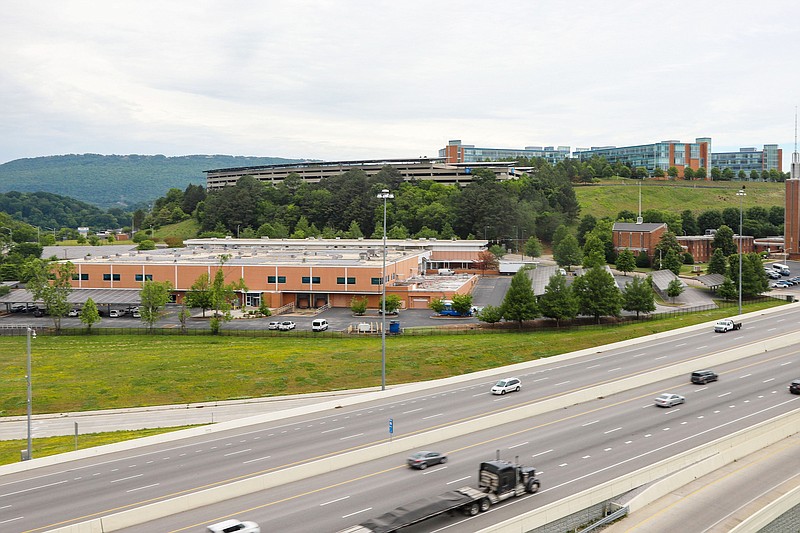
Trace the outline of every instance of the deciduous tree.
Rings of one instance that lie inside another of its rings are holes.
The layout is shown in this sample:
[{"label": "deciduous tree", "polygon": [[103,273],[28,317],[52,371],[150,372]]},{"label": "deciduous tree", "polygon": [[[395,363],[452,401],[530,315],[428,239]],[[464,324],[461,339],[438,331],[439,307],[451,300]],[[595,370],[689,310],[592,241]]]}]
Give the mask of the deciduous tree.
[{"label": "deciduous tree", "polygon": [[520,270],[513,277],[510,285],[502,304],[503,318],[509,321],[517,321],[520,330],[524,321],[533,319],[538,316],[538,312],[536,298],[533,292],[531,281],[526,270]]},{"label": "deciduous tree", "polygon": [[157,282],[155,281],[144,281],[140,293],[140,300],[139,311],[143,322],[147,324],[148,330],[152,331],[155,324],[163,315],[165,306],[169,302],[170,296],[173,287],[170,281]]},{"label": "deciduous tree", "polygon": [[61,320],[69,311],[68,297],[72,290],[71,280],[76,273],[75,265],[70,262],[54,262],[38,259],[32,259],[25,264],[24,271],[27,288],[32,294],[35,300],[43,302],[48,313],[53,320],[55,331],[60,332]]},{"label": "deciduous tree", "polygon": [[578,300],[580,314],[593,316],[598,324],[601,316],[619,316],[622,306],[622,295],[618,288],[612,275],[600,266],[588,269],[583,275],[578,277],[572,284],[572,288]]},{"label": "deciduous tree", "polygon": [[81,322],[87,326],[87,333],[90,333],[92,325],[101,321],[101,319],[96,305],[92,298],[88,297],[81,310],[80,317]]},{"label": "deciduous tree", "polygon": [[620,251],[617,257],[616,264],[616,269],[623,272],[626,276],[628,272],[633,272],[636,267],[636,259],[632,251],[626,248]]},{"label": "deciduous tree", "polygon": [[556,320],[557,327],[559,326],[562,320],[575,318],[578,313],[578,301],[570,288],[566,283],[566,277],[557,273],[551,277],[545,289],[545,293],[540,297],[538,302],[542,316]]},{"label": "deciduous tree", "polygon": [[632,281],[627,284],[623,293],[623,303],[622,308],[628,311],[636,312],[637,319],[641,313],[650,313],[656,310],[655,295],[652,286],[652,278],[649,276],[645,279],[636,276]]}]

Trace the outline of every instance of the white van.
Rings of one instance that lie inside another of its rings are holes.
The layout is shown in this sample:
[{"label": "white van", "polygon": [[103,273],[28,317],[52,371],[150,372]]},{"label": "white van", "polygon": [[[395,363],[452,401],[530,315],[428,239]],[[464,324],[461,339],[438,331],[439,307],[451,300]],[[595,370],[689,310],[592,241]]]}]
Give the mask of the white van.
[{"label": "white van", "polygon": [[451,269],[447,268],[440,268],[442,269],[438,269],[438,275],[443,276],[451,276],[455,274],[455,271]]},{"label": "white van", "polygon": [[788,266],[784,264],[777,263],[773,263],[775,264],[772,264],[772,268],[776,271],[778,271],[781,275],[786,276],[790,276],[791,272]]},{"label": "white van", "polygon": [[312,322],[312,331],[324,331],[328,329],[329,325],[326,319],[314,319]]},{"label": "white van", "polygon": [[261,530],[257,523],[249,521],[241,521],[234,519],[230,519],[207,527],[207,533],[261,533]]}]

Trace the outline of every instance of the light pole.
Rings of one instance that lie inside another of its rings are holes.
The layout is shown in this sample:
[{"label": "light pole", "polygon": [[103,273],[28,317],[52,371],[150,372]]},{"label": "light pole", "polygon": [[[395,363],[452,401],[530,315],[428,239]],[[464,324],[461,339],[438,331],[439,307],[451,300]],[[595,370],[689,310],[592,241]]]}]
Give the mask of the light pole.
[{"label": "light pole", "polygon": [[388,199],[393,199],[394,195],[387,189],[383,189],[376,197],[383,200],[383,248],[382,285],[382,320],[381,339],[382,343],[381,372],[381,390],[385,390],[386,382],[386,263],[387,251],[386,240],[387,202]]},{"label": "light pole", "polygon": [[27,384],[27,453],[26,460],[32,459],[32,434],[31,430],[32,412],[32,388],[31,375],[32,371],[31,358],[31,339],[36,337],[35,330],[29,326],[27,328],[27,374],[26,378]]},{"label": "light pole", "polygon": [[740,208],[739,241],[738,245],[739,257],[738,303],[738,310],[740,316],[742,313],[742,254],[743,240],[742,236],[743,218],[743,199],[746,195],[744,184],[741,189],[735,194],[740,197]]}]

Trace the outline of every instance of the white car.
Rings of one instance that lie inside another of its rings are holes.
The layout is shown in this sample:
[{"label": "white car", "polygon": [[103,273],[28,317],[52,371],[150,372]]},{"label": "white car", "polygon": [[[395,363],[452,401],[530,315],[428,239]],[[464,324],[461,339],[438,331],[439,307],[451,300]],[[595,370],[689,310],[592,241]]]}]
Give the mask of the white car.
[{"label": "white car", "polygon": [[261,533],[261,529],[257,523],[249,521],[240,521],[236,519],[230,519],[219,523],[207,526],[207,533]]},{"label": "white car", "polygon": [[655,398],[655,405],[662,407],[671,407],[675,405],[683,404],[685,402],[685,398],[677,394],[671,393],[662,393],[659,397]]},{"label": "white car", "polygon": [[511,378],[506,378],[499,381],[491,388],[491,393],[497,395],[503,395],[509,392],[515,392],[520,391],[521,383],[519,379],[514,377],[509,377]]},{"label": "white car", "polygon": [[127,313],[123,310],[119,309],[111,309],[109,313],[109,317],[114,318],[121,317],[125,315]]},{"label": "white car", "polygon": [[76,317],[80,316],[81,310],[79,309],[71,309],[68,313],[68,317]]},{"label": "white car", "polygon": [[270,330],[278,330],[280,326],[281,322],[277,321],[271,321],[270,323],[269,321],[268,328]]},{"label": "white car", "polygon": [[295,329],[296,325],[293,321],[282,321],[284,322],[280,322],[278,329],[281,331],[287,331]]}]

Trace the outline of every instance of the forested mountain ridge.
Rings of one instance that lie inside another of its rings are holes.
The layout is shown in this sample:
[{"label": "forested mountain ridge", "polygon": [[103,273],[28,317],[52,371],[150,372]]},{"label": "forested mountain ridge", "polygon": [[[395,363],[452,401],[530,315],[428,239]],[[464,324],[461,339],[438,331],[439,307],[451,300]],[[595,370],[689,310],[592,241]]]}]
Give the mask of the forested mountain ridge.
[{"label": "forested mountain ridge", "polygon": [[289,163],[301,161],[297,159],[219,155],[194,155],[170,157],[159,155],[121,155],[72,154],[20,159],[11,161],[0,165],[0,192],[18,191],[23,192],[48,192],[66,196],[104,208],[119,207],[126,209],[137,204],[148,203],[165,194],[171,188],[185,189],[190,183],[205,186],[205,171],[210,169]]}]

